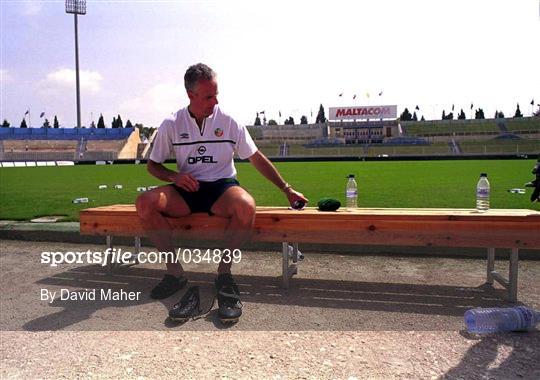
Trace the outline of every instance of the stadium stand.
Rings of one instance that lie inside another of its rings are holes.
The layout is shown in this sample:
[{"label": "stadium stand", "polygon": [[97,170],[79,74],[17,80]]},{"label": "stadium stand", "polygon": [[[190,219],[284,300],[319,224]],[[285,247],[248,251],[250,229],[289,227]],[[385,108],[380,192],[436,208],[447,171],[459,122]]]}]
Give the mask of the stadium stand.
[{"label": "stadium stand", "polygon": [[400,122],[384,122],[372,121],[368,123],[340,122],[331,122],[323,124],[299,125],[248,126],[249,131],[261,150],[270,157],[317,157],[335,156],[438,155],[490,154],[534,153],[539,151],[538,142],[540,138],[540,119],[536,117],[470,120],[444,120]]},{"label": "stadium stand", "polygon": [[0,128],[0,141],[2,145],[0,152],[0,161],[46,161],[67,160],[84,161],[124,159],[133,159],[137,157],[137,147],[140,142],[139,131],[135,128],[102,129],[52,128]]},{"label": "stadium stand", "polygon": [[325,137],[325,132],[326,128],[324,124],[302,124],[298,125],[255,126],[248,127],[248,130],[256,143],[262,140],[269,143],[282,143],[284,142],[300,144],[305,144],[309,143],[313,140],[319,139]]}]

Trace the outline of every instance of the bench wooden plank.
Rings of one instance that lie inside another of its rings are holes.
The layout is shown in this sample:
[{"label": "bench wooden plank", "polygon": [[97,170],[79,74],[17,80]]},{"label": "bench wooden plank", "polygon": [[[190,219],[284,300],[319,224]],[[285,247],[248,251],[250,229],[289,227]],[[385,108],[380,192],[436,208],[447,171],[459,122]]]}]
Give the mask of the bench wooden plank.
[{"label": "bench wooden plank", "polygon": [[[540,249],[540,211],[518,209],[514,210],[496,209],[481,213],[472,209],[404,209],[360,208],[352,211],[344,209],[336,212],[321,212],[314,208],[307,208],[302,211],[289,210],[283,207],[258,207],[252,241],[275,242],[291,241],[303,243],[426,246],[457,247],[527,248]],[[81,210],[80,215],[80,229],[82,234],[110,236],[146,236],[136,212],[134,205],[113,205]],[[178,238],[209,240],[223,240],[227,219],[200,213],[177,219],[168,219]]]}]

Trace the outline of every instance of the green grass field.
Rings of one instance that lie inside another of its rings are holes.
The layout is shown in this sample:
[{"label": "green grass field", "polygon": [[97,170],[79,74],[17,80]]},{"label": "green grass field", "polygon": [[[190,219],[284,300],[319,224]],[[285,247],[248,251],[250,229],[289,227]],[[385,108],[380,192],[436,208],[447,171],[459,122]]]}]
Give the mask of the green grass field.
[{"label": "green grass field", "polygon": [[[540,210],[540,204],[532,204],[529,200],[531,189],[524,195],[507,193],[507,189],[520,187],[533,178],[531,173],[535,160],[476,160],[471,161],[411,161],[389,162],[293,162],[276,164],[285,179],[310,199],[310,206],[316,206],[317,200],[326,196],[334,197],[344,202],[345,176],[351,173],[356,175],[359,186],[359,207],[439,207],[472,208],[475,204],[475,187],[480,172],[487,172],[491,183],[491,208],[524,208]],[[133,203],[138,195],[136,188],[142,186],[157,185],[161,183],[149,175],[144,165],[109,165],[103,166],[36,167],[32,168],[0,168],[0,219],[26,220],[37,216],[52,215],[66,215],[67,220],[78,220],[78,211],[84,208],[121,203]],[[250,164],[240,162],[237,166],[240,182],[255,198],[258,205],[286,206],[286,200],[280,191],[258,174]],[[91,202],[84,204],[73,204],[72,199],[87,196]],[[108,184],[108,190],[98,190],[99,184]],[[114,184],[123,184],[123,190],[113,190]]]}]

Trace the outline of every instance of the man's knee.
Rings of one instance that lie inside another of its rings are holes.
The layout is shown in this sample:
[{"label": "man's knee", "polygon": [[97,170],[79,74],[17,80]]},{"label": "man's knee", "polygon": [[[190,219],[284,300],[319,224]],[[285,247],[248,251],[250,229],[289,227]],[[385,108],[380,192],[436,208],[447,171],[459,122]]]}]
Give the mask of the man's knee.
[{"label": "man's knee", "polygon": [[254,199],[248,194],[246,194],[241,197],[235,201],[232,207],[232,217],[244,225],[250,225],[253,223],[256,211],[256,205]]},{"label": "man's knee", "polygon": [[136,200],[135,204],[136,208],[138,214],[141,219],[146,219],[150,217],[152,213],[159,212],[160,208],[161,193],[157,193],[153,191],[149,191],[151,192],[146,192],[139,195]]},{"label": "man's knee", "polygon": [[138,196],[135,203],[136,209],[139,217],[143,219],[146,219],[151,208],[151,199],[149,195],[150,194],[143,193]]}]

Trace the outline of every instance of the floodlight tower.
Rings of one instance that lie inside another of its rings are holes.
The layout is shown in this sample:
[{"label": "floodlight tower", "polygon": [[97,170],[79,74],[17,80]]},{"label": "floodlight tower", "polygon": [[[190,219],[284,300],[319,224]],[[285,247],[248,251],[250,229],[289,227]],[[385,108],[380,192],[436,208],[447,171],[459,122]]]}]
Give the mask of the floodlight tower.
[{"label": "floodlight tower", "polygon": [[76,72],[76,90],[77,112],[77,128],[81,127],[80,95],[79,67],[78,48],[78,22],[77,15],[86,15],[86,0],[66,0],[65,4],[66,8],[66,13],[70,14],[74,14],[75,43],[75,50]]}]

